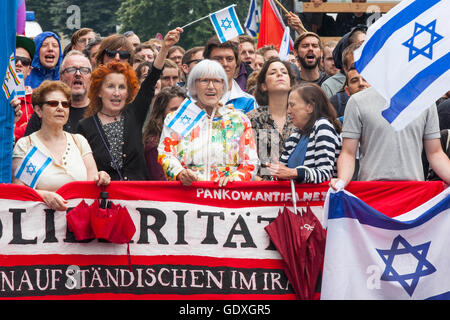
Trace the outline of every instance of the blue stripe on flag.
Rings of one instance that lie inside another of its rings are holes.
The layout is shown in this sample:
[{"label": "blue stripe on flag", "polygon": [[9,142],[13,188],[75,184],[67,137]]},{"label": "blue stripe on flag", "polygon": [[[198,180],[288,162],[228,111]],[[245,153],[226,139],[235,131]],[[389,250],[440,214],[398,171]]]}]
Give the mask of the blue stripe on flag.
[{"label": "blue stripe on flag", "polygon": [[189,100],[185,102],[177,112],[177,113],[170,123],[169,123],[168,127],[171,128],[174,124],[181,116],[189,105],[191,104],[191,100]]},{"label": "blue stripe on flag", "polygon": [[[246,23],[245,28],[249,29],[250,28],[253,21],[253,19],[255,15],[254,14],[256,4],[255,1],[251,1],[249,11],[249,18]],[[253,30],[249,30],[252,32],[253,34]]]},{"label": "blue stripe on flag", "polygon": [[240,35],[244,33],[242,29],[241,28],[240,24],[236,15],[236,13],[233,6],[228,9],[228,10],[233,22],[234,26],[235,26],[238,33]]},{"label": "blue stripe on flag", "polygon": [[362,224],[368,225],[389,230],[404,230],[413,228],[423,224],[444,211],[450,208],[450,195],[440,201],[419,216],[415,219],[408,221],[400,221],[387,216],[374,209],[361,200],[355,197],[346,194],[342,191],[330,194],[330,201],[328,219],[332,219],[349,218],[358,220]]},{"label": "blue stripe on flag", "polygon": [[215,14],[214,14],[210,16],[217,33],[221,42],[221,43],[226,42],[225,36],[224,35],[218,22],[217,18]]},{"label": "blue stripe on flag", "polygon": [[16,175],[17,178],[19,179],[29,160],[37,150],[37,147],[35,146],[33,146],[31,150],[28,153],[22,162],[22,163]]},{"label": "blue stripe on flag", "polygon": [[390,38],[392,34],[406,25],[415,19],[420,15],[441,1],[442,0],[417,0],[393,17],[378,29],[367,41],[364,46],[359,59],[355,63],[355,67],[360,74],[384,45],[386,41]]},{"label": "blue stripe on flag", "polygon": [[30,185],[31,188],[35,188],[34,187],[38,179],[47,166],[52,162],[51,158],[47,158],[47,160],[45,162],[37,172]]},{"label": "blue stripe on flag", "polygon": [[383,116],[391,124],[399,115],[406,108],[424,91],[437,79],[450,69],[450,53],[448,53],[417,74],[402,88],[391,98],[389,108],[381,112]]},{"label": "blue stripe on flag", "polygon": [[206,112],[203,109],[197,116],[194,120],[194,121],[191,122],[188,127],[186,127],[184,131],[183,131],[181,135],[184,137],[189,131],[190,133],[191,128],[203,117]]}]

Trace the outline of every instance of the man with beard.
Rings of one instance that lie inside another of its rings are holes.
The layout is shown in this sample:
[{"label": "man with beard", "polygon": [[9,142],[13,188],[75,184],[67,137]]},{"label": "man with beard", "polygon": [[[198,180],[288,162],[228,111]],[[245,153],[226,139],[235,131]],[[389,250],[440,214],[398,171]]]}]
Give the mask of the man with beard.
[{"label": "man with beard", "polygon": [[[92,69],[88,58],[82,53],[76,50],[71,50],[66,56],[61,64],[60,73],[60,80],[69,86],[72,92],[72,97],[68,120],[64,127],[64,131],[71,133],[76,133],[78,122],[82,119],[85,110],[89,104],[88,91],[90,84],[90,80]],[[35,112],[28,123],[25,135],[26,136],[40,129],[41,125],[41,120]]]},{"label": "man with beard", "polygon": [[319,36],[312,32],[305,32],[296,39],[294,43],[294,49],[297,54],[297,58],[300,63],[301,67],[300,77],[302,82],[305,81],[314,83],[320,86],[328,77],[328,75],[319,69],[319,64],[323,53],[321,41]]}]

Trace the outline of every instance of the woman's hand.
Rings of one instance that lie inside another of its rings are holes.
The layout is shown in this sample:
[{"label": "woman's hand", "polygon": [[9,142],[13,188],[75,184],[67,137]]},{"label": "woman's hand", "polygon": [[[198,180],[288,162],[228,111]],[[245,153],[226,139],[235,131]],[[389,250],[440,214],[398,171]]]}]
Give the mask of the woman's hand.
[{"label": "woman's hand", "polygon": [[183,32],[183,29],[179,27],[176,28],[168,32],[164,38],[164,41],[163,46],[166,46],[164,47],[169,48],[174,45],[179,41],[181,33]]},{"label": "woman's hand", "polygon": [[295,14],[291,12],[290,12],[285,15],[287,19],[288,25],[300,34],[301,34],[307,31],[306,30],[300,18]]},{"label": "woman's hand", "polygon": [[67,209],[67,201],[63,197],[58,194],[54,192],[43,190],[36,190],[41,196],[48,207],[56,211],[66,211]]},{"label": "woman's hand", "polygon": [[178,180],[185,186],[191,186],[194,181],[198,181],[198,177],[195,173],[195,172],[190,169],[183,169],[177,176],[177,180]]},{"label": "woman's hand", "polygon": [[294,168],[289,168],[282,164],[277,161],[273,162],[275,163],[266,163],[266,165],[269,171],[272,176],[282,180],[286,180],[293,179],[297,178],[297,170]]},{"label": "woman's hand", "polygon": [[94,180],[97,186],[106,186],[110,184],[111,180],[111,179],[108,173],[104,171],[99,171],[94,178]]},{"label": "woman's hand", "polygon": [[220,187],[225,187],[229,181],[229,183],[230,183],[234,181],[233,177],[231,176],[222,176],[224,177],[220,177],[216,178],[214,182],[219,184],[217,185]]}]

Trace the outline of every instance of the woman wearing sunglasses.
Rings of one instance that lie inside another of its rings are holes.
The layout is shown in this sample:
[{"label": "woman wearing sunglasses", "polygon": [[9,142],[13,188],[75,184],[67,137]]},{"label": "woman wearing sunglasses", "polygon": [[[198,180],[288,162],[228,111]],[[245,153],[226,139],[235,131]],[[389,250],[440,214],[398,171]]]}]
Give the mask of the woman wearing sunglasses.
[{"label": "woman wearing sunglasses", "polygon": [[13,172],[13,183],[33,187],[41,196],[46,204],[52,209],[59,211],[67,209],[67,201],[55,192],[64,184],[74,181],[94,181],[99,185],[108,185],[110,181],[109,175],[103,171],[98,171],[89,143],[82,135],[65,132],[62,128],[68,119],[71,94],[69,87],[61,81],[45,81],[33,91],[32,101],[36,114],[40,117],[42,122],[41,129],[28,136],[19,139],[14,147],[12,164]]},{"label": "woman wearing sunglasses", "polygon": [[[107,171],[113,180],[149,180],[149,175],[146,164],[142,139],[142,130],[151,101],[154,95],[155,86],[160,76],[169,48],[179,40],[182,29],[178,28],[171,31],[165,36],[162,48],[155,60],[151,69],[139,89],[139,83],[136,75],[130,64],[114,61],[100,65],[94,70],[91,76],[91,83],[88,95],[90,99],[90,104],[84,119],[79,122],[78,132],[85,136],[92,148],[95,160],[100,170]],[[120,57],[120,50],[116,55]]]}]

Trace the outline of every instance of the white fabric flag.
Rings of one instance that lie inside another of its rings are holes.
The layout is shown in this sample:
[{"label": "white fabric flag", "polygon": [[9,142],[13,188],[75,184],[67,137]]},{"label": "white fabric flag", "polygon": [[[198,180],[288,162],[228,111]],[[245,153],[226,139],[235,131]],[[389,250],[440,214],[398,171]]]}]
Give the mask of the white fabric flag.
[{"label": "white fabric flag", "polygon": [[375,210],[347,191],[329,192],[324,210],[324,217],[327,217],[327,234],[321,294],[321,299],[339,300],[344,299],[378,300],[441,299],[450,299],[450,278],[447,273],[450,268],[450,239],[448,232],[450,225],[450,187],[424,204],[407,213],[391,218]]},{"label": "white fabric flag", "polygon": [[16,88],[19,84],[19,80],[16,73],[15,68],[15,64],[14,51],[9,58],[9,62],[6,69],[5,76],[2,86],[3,91],[7,100],[9,100],[13,98],[15,94]]},{"label": "white fabric flag", "polygon": [[280,60],[284,61],[288,61],[289,59],[290,39],[290,31],[289,27],[285,27],[285,28],[282,41],[280,45],[279,56]]},{"label": "white fabric flag", "polygon": [[386,14],[375,22],[367,31],[367,37],[362,46],[354,52],[356,70],[387,100],[386,109],[382,112],[383,116],[397,131],[402,129],[429,107],[449,89],[450,77],[450,0],[403,0]]},{"label": "white fabric flag", "polygon": [[234,9],[235,5],[232,5],[228,7],[216,12],[209,15],[211,21],[218,37],[221,42],[222,43],[234,38],[244,33]]},{"label": "white fabric flag", "polygon": [[52,161],[52,159],[44,154],[35,146],[33,146],[24,158],[15,173],[16,178],[20,180],[24,183],[32,188],[36,186],[41,176],[44,171]]},{"label": "white fabric flag", "polygon": [[172,129],[177,133],[184,137],[190,133],[194,127],[202,118],[206,116],[206,112],[195,104],[194,102],[187,98],[186,98],[175,112],[176,112],[168,127]]},{"label": "white fabric flag", "polygon": [[257,23],[258,15],[258,9],[257,5],[256,0],[250,0],[249,8],[246,20],[244,25],[245,25],[246,32],[253,37],[256,37],[258,33],[258,21]]}]

